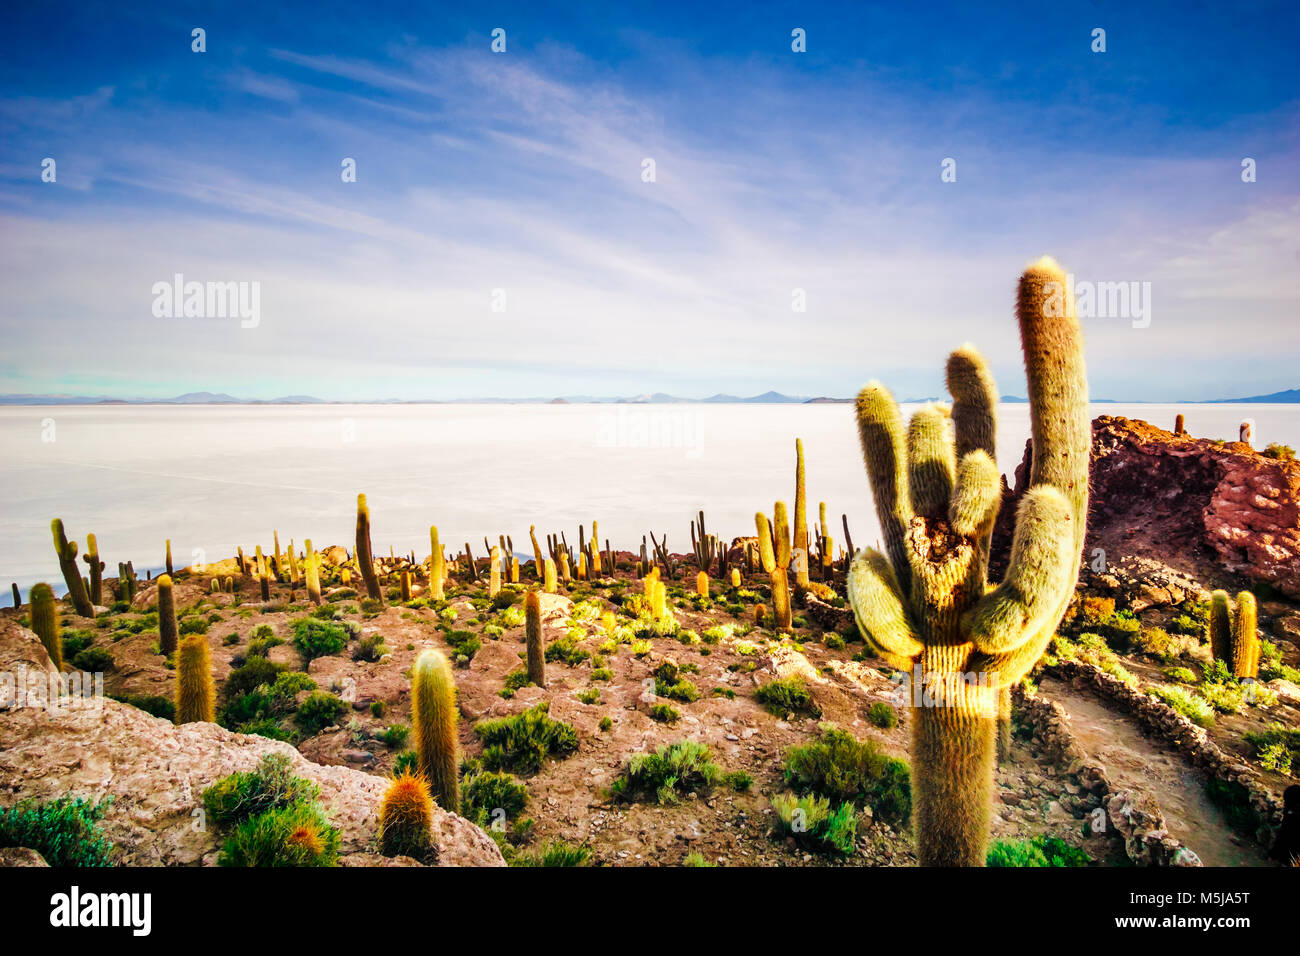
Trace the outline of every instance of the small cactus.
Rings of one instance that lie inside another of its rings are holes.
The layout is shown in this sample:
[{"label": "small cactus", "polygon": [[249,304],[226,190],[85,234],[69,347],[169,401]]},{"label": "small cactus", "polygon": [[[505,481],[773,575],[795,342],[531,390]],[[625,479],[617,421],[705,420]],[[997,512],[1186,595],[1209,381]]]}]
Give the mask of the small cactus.
[{"label": "small cactus", "polygon": [[50,523],[56,552],[68,592],[68,598],[72,603],[77,614],[84,617],[94,617],[94,610],[76,562],[77,552],[77,544],[67,540],[61,519],[56,518]]},{"label": "small cactus", "polygon": [[733,567],[730,571],[731,586],[734,588],[739,588],[742,583],[741,575],[739,569]]},{"label": "small cactus", "polygon": [[32,629],[41,641],[56,669],[62,669],[62,652],[61,627],[52,588],[46,583],[38,583],[32,587],[30,594]]},{"label": "small cactus", "polygon": [[176,704],[175,723],[180,724],[191,722],[215,722],[215,688],[212,675],[209,647],[205,635],[193,634],[180,643],[177,663]]},{"label": "small cactus", "polygon": [[445,565],[443,551],[439,541],[437,526],[430,526],[431,551],[430,572],[430,599],[435,600],[444,600]]},{"label": "small cactus", "polygon": [[543,559],[544,565],[544,591],[547,593],[556,593],[557,587],[557,576],[555,562],[550,558]]},{"label": "small cactus", "polygon": [[82,559],[89,567],[88,594],[89,600],[93,606],[103,606],[102,574],[105,565],[98,555],[96,536],[92,533],[88,533],[86,538],[87,549]]},{"label": "small cactus", "polygon": [[173,564],[170,539],[166,539],[166,548],[165,561],[166,573],[169,575],[173,574]]},{"label": "small cactus", "polygon": [[501,557],[499,548],[494,546],[491,550],[489,561],[489,596],[494,597],[500,592],[501,586]]},{"label": "small cactus", "polygon": [[401,601],[404,603],[411,601],[411,585],[410,572],[403,570],[400,575],[400,589]]},{"label": "small cactus", "polygon": [[356,559],[360,573],[365,583],[368,597],[383,604],[383,593],[375,570],[371,546],[370,527],[370,516],[365,495],[360,493],[357,498],[356,543]]},{"label": "small cactus", "polygon": [[178,643],[178,628],[173,593],[173,585],[170,575],[163,574],[157,580],[157,605],[160,638],[159,646],[161,654],[168,655],[176,651]]},{"label": "small cactus", "polygon": [[512,584],[518,584],[520,580],[521,570],[521,566],[517,557],[512,557],[511,562],[510,579]]},{"label": "small cactus", "polygon": [[545,659],[539,597],[535,591],[529,591],[525,598],[527,675],[531,683],[541,688],[546,688],[545,667]]},{"label": "small cactus", "polygon": [[539,581],[543,578],[543,560],[541,548],[535,533],[535,526],[530,524],[529,533],[534,554],[535,566],[535,573]]},{"label": "small cactus", "polygon": [[414,744],[419,772],[428,782],[433,795],[443,809],[458,814],[460,807],[458,769],[458,737],[457,732],[458,712],[455,697],[455,686],[450,667],[445,657],[438,650],[429,649],[422,652],[413,667],[411,691]]},{"label": "small cactus", "polygon": [[704,570],[697,573],[696,586],[697,595],[702,598],[708,598],[710,595],[710,586],[709,575]]},{"label": "small cactus", "polygon": [[432,829],[433,807],[429,784],[423,777],[404,772],[391,780],[385,792],[380,806],[378,835],[381,853],[389,857],[402,855],[422,860],[432,847]]},{"label": "small cactus", "polygon": [[767,616],[767,610],[766,605],[759,603],[753,606],[753,616],[755,626],[762,626]]},{"label": "small cactus", "polygon": [[314,550],[310,539],[306,539],[304,543],[304,572],[305,584],[309,599],[316,605],[322,605],[322,597],[319,576],[319,559]]},{"label": "small cactus", "polygon": [[1176,414],[1174,434],[1180,436],[1187,434],[1185,426],[1185,416],[1181,413]]}]

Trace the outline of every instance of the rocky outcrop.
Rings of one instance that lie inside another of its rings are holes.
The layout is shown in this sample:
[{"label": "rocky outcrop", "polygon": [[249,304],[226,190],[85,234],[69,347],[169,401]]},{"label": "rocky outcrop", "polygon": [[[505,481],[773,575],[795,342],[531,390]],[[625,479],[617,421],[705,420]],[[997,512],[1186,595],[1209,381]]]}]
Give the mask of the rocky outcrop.
[{"label": "rocky outcrop", "polygon": [[[1300,461],[1283,461],[1262,455],[1244,442],[1223,442],[1174,434],[1142,421],[1115,416],[1099,416],[1093,423],[1089,525],[1084,554],[1084,577],[1105,572],[1096,559],[1097,548],[1105,553],[1104,563],[1112,570],[1140,558],[1165,566],[1176,590],[1189,591],[1182,581],[1221,582],[1225,572],[1270,585],[1292,598],[1300,598]],[[1030,448],[1026,447],[1025,458],[1015,472],[1014,490],[1007,490],[994,539],[995,568],[1004,563],[1010,545],[1016,503],[1026,489]],[[1146,603],[1164,603],[1159,593],[1165,584],[1157,581]],[[1135,568],[1133,575],[1151,583],[1150,567]]]},{"label": "rocky outcrop", "polygon": [[[236,734],[210,723],[174,724],[109,699],[51,701],[50,688],[66,684],[68,676],[57,673],[36,636],[10,619],[0,624],[0,699],[0,801],[7,805],[24,798],[48,799],[67,794],[96,800],[113,799],[101,822],[106,835],[117,845],[119,863],[130,865],[214,865],[222,840],[203,820],[201,794],[214,781],[233,772],[253,770],[265,754],[284,753],[292,760],[294,772],[319,784],[322,802],[341,834],[341,862],[345,865],[391,865],[374,853],[377,810],[386,784],[384,778],[339,766],[321,766],[307,760],[290,745],[259,736]],[[496,844],[478,827],[456,815],[435,808],[434,833],[439,866],[505,865]]]}]

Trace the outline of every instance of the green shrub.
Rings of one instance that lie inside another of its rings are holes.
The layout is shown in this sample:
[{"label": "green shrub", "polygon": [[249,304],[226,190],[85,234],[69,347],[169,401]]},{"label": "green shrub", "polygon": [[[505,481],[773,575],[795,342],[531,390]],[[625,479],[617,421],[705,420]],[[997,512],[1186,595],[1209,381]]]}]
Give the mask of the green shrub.
[{"label": "green shrub", "polygon": [[362,636],[353,652],[352,658],[354,661],[377,662],[384,656],[390,653],[389,648],[385,645],[383,636],[378,633]]},{"label": "green shrub", "polygon": [[512,858],[511,865],[521,867],[578,867],[586,865],[592,852],[587,846],[570,844],[560,840],[554,840],[536,852],[528,854],[517,854]]},{"label": "green shrub", "polygon": [[512,820],[526,808],[529,793],[526,786],[509,773],[486,771],[476,771],[465,775],[461,784],[462,815],[486,829],[503,816],[505,820]]},{"label": "green shrub", "polygon": [[0,849],[23,847],[37,851],[51,867],[104,867],[113,865],[114,845],[100,832],[99,821],[111,802],[110,798],[95,804],[83,798],[64,795],[48,801],[22,800],[7,809],[0,806]]},{"label": "green shrub", "polygon": [[108,695],[113,699],[145,711],[153,716],[169,720],[175,720],[175,703],[172,698],[159,695],[145,695],[121,694],[119,695]]},{"label": "green shrub", "polygon": [[483,764],[488,770],[509,770],[522,773],[535,773],[547,757],[564,758],[578,749],[578,736],[576,730],[569,724],[551,719],[547,714],[548,704],[542,703],[513,716],[481,721],[473,729],[484,745]]},{"label": "green shrub", "polygon": [[600,692],[598,688],[591,687],[578,691],[576,694],[577,699],[583,703],[589,705],[594,705],[598,703],[600,699]]},{"label": "green shrub", "polygon": [[990,867],[1081,867],[1089,865],[1089,858],[1085,852],[1056,837],[1040,835],[1028,840],[997,841],[990,845],[985,864]]},{"label": "green shrub", "polygon": [[607,715],[602,717],[598,727],[602,731],[609,731],[613,725],[612,719]]},{"label": "green shrub", "polygon": [[209,820],[219,826],[232,826],[271,809],[282,808],[298,802],[311,802],[319,797],[319,788],[313,781],[293,775],[291,759],[286,754],[272,753],[264,756],[255,770],[231,774],[218,780],[202,792],[201,798]]},{"label": "green shrub", "polygon": [[897,726],[899,722],[898,715],[891,705],[882,701],[877,701],[870,706],[867,712],[868,720],[875,726],[882,729],[891,729]]},{"label": "green shrub", "polygon": [[545,648],[545,661],[550,662],[561,661],[572,667],[585,661],[591,657],[591,653],[578,645],[578,639],[570,633],[566,634],[550,642]]},{"label": "green shrub", "polygon": [[179,633],[183,635],[190,634],[206,634],[210,625],[209,621],[196,616],[191,616],[183,619],[179,622]]},{"label": "green shrub", "polygon": [[408,725],[399,723],[388,727],[377,736],[387,746],[394,749],[404,746],[410,736],[410,729]]},{"label": "green shrub", "polygon": [[660,804],[675,803],[682,795],[709,791],[721,777],[721,769],[710,760],[710,750],[706,745],[691,741],[682,741],[662,746],[654,753],[637,753],[632,756],[621,774],[611,786],[611,795],[614,799],[626,801],[649,800]]},{"label": "green shrub", "polygon": [[223,685],[223,695],[229,700],[251,692],[261,685],[274,683],[278,674],[286,670],[284,665],[273,663],[263,657],[249,657],[241,666],[232,670]]},{"label": "green shrub", "polygon": [[724,784],[737,792],[748,792],[751,788],[753,783],[753,779],[752,775],[745,771],[736,771],[725,774],[722,779]]},{"label": "green shrub", "polygon": [[315,802],[298,802],[269,810],[243,821],[228,838],[218,858],[219,865],[233,867],[305,867],[334,866],[338,859],[339,831],[331,825],[322,807]]},{"label": "green shrub", "polygon": [[819,740],[789,748],[785,761],[786,783],[799,793],[814,793],[836,803],[848,801],[859,807],[870,806],[875,815],[895,825],[905,824],[911,813],[910,773],[907,763],[883,754],[872,740],[859,741],[846,731],[823,725]]},{"label": "green shrub", "polygon": [[670,704],[656,703],[649,708],[648,716],[653,720],[663,723],[673,723],[679,720],[681,716],[680,712]]},{"label": "green shrub", "polygon": [[303,657],[304,661],[309,662],[316,658],[338,654],[346,647],[350,634],[346,628],[334,622],[311,617],[305,617],[294,621],[291,626],[293,634],[293,643]]},{"label": "green shrub", "polygon": [[1289,775],[1292,767],[1300,763],[1300,728],[1288,728],[1280,722],[1273,722],[1260,732],[1245,732],[1244,738],[1252,747],[1253,755],[1264,769],[1271,770]]},{"label": "green shrub", "polygon": [[299,707],[295,715],[295,721],[309,735],[315,734],[335,723],[340,716],[348,710],[348,704],[337,696],[323,691],[315,691],[308,696]]},{"label": "green shrub", "polygon": [[1150,693],[1160,699],[1199,726],[1208,728],[1214,725],[1214,709],[1207,700],[1179,685],[1157,685],[1149,688]]},{"label": "green shrub", "polygon": [[776,679],[758,688],[755,694],[756,698],[770,713],[783,717],[789,714],[802,714],[812,717],[819,717],[821,713],[803,681],[797,677]]},{"label": "green shrub", "polygon": [[694,852],[689,854],[683,859],[682,866],[696,868],[712,868],[717,866],[717,864],[706,861],[702,854]]},{"label": "green shrub", "polygon": [[773,799],[772,806],[775,813],[775,830],[778,835],[793,837],[798,844],[809,849],[846,856],[854,851],[856,838],[857,810],[851,802],[844,802],[833,812],[827,799],[814,795],[797,796],[790,794],[781,794]]},{"label": "green shrub", "polygon": [[76,654],[71,660],[72,666],[79,670],[92,673],[100,673],[112,669],[114,665],[114,658],[112,654],[102,648],[92,647],[87,647]]}]

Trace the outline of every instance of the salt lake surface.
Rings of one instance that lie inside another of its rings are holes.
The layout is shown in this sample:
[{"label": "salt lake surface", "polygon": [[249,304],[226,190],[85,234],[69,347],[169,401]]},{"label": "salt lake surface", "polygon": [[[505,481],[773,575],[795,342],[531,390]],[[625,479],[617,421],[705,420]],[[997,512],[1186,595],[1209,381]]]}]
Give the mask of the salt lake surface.
[{"label": "salt lake surface", "polygon": [[[84,545],[86,532],[95,532],[108,577],[116,575],[117,561],[132,560],[139,573],[162,566],[165,540],[170,537],[176,566],[231,556],[236,547],[270,546],[274,529],[284,544],[310,537],[316,547],[353,543],[356,493],[368,494],[376,553],[428,553],[428,527],[435,523],[450,551],[468,542],[481,556],[484,535],[512,534],[516,550],[529,551],[528,526],[535,523],[539,537],[562,530],[576,544],[578,524],[599,520],[601,536],[617,548],[635,550],[651,529],[678,552],[690,551],[689,521],[703,508],[709,530],[726,538],[754,533],[754,512],[793,498],[794,439],[804,439],[810,522],[825,500],[836,540],[841,542],[840,515],[846,514],[856,547],[874,543],[878,534],[850,405],[391,405],[213,406],[115,405],[0,408],[0,584],[16,581],[24,592],[39,580],[63,589],[48,527],[52,517],[63,517],[69,537]],[[1096,405],[1092,414],[1126,414],[1170,429],[1181,411],[1193,435],[1235,440],[1243,417],[1253,419],[1256,448],[1275,441],[1300,447],[1300,405]],[[1001,406],[998,463],[1009,474],[1019,461],[1029,432],[1027,404]]]}]

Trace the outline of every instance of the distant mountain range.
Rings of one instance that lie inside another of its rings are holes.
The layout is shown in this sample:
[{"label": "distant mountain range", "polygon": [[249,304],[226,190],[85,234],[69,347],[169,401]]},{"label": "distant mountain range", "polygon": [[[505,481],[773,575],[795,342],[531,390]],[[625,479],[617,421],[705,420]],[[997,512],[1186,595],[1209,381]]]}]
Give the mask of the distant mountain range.
[{"label": "distant mountain range", "polygon": [[[226,393],[202,391],[182,394],[170,399],[120,398],[97,396],[10,394],[0,395],[0,405],[30,405],[35,406],[117,404],[213,405],[226,404],[253,405],[342,404],[663,404],[682,403],[705,404],[844,404],[853,402],[853,398],[791,396],[771,390],[748,398],[720,393],[703,399],[687,398],[659,392],[629,397],[606,397],[583,395],[522,398],[481,398],[426,401],[387,399],[358,402],[336,402],[307,395],[290,395],[267,400],[238,398]],[[1265,395],[1237,398],[1191,400],[1157,403],[1135,402],[1131,404],[1210,404],[1257,403],[1300,404],[1300,389],[1291,389]],[[937,396],[904,399],[904,405],[948,400]],[[1003,403],[1025,403],[1028,399],[1004,394],[1000,399]],[[1115,403],[1120,400],[1093,398],[1092,403]]]}]

